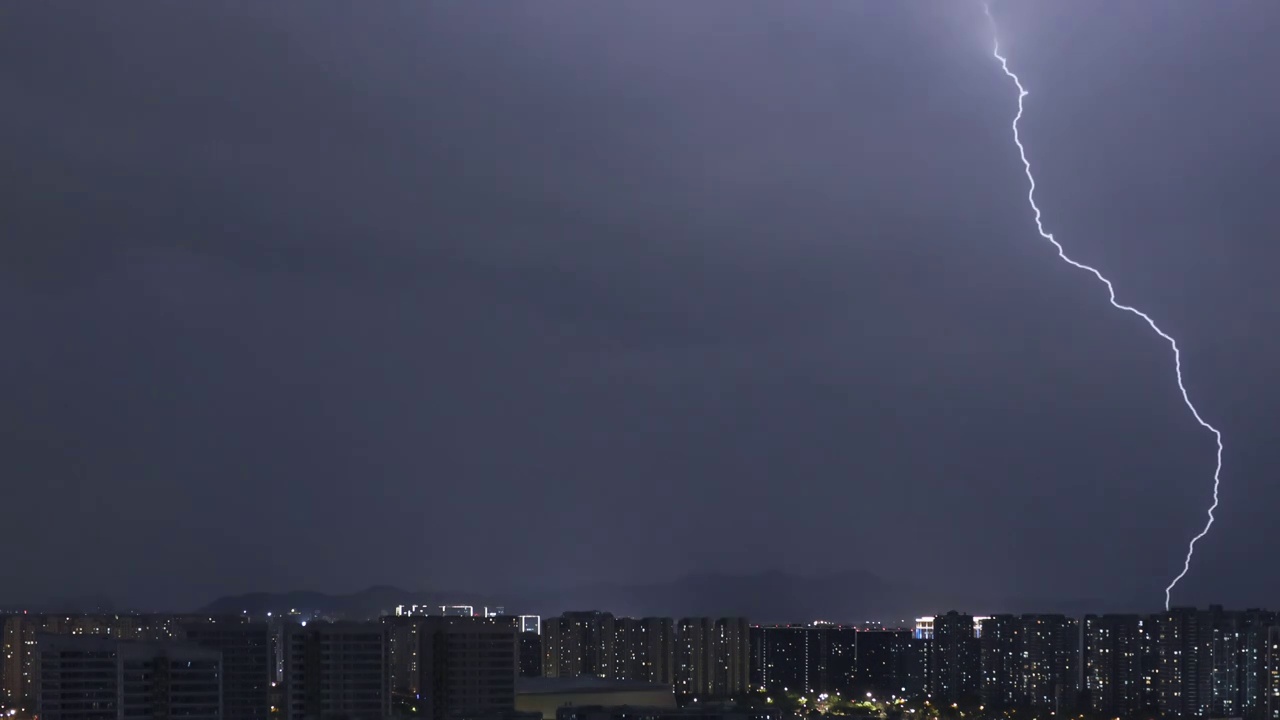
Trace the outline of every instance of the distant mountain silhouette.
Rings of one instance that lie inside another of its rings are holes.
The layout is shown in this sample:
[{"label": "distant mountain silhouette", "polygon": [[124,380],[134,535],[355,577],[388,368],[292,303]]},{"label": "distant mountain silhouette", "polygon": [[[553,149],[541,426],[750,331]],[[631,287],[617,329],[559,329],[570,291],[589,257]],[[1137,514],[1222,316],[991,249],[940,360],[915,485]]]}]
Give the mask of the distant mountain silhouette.
[{"label": "distant mountain silhouette", "polygon": [[742,616],[761,623],[799,623],[822,620],[844,623],[911,621],[916,615],[955,609],[977,613],[1016,612],[1060,612],[1076,616],[1088,612],[1157,610],[1143,606],[1068,598],[1048,599],[977,597],[886,581],[871,573],[853,571],[808,577],[775,571],[749,575],[695,574],[667,582],[644,584],[602,583],[550,591],[517,591],[500,595],[469,592],[411,591],[383,585],[352,594],[336,595],[305,591],[275,594],[259,593],[221,598],[199,610],[208,613],[284,613],[292,610],[357,618],[375,617],[401,604],[499,606],[512,613],[551,616],[569,610],[600,609],[622,616]]}]

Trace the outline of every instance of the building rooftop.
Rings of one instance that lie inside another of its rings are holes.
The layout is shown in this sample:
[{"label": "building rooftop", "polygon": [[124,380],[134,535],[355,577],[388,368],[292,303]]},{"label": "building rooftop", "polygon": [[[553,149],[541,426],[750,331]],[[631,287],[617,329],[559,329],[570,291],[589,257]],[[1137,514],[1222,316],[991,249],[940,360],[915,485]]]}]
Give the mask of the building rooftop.
[{"label": "building rooftop", "polygon": [[184,659],[203,660],[221,660],[222,655],[220,651],[203,647],[197,644],[187,642],[127,640],[123,639],[97,636],[48,634],[40,633],[37,637],[37,643],[41,652],[77,652],[114,653],[123,659],[131,659],[139,657],[180,656]]}]

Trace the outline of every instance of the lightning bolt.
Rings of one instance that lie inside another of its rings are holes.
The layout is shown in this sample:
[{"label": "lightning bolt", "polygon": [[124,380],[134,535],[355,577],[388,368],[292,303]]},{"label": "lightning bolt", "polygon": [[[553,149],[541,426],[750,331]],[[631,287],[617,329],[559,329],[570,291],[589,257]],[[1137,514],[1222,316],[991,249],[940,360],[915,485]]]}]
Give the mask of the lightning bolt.
[{"label": "lightning bolt", "polygon": [[1039,235],[1053,245],[1060,259],[1073,267],[1091,274],[1106,287],[1111,305],[1117,309],[1139,317],[1160,337],[1168,343],[1173,353],[1177,382],[1182,398],[1198,424],[1212,433],[1217,445],[1216,465],[1213,478],[1213,501],[1207,512],[1207,521],[1202,530],[1190,540],[1182,570],[1165,589],[1165,609],[1169,609],[1171,602],[1171,592],[1189,571],[1196,543],[1208,534],[1215,521],[1215,511],[1219,505],[1219,491],[1223,454],[1222,436],[1219,430],[1204,420],[1191,400],[1183,379],[1180,349],[1175,339],[1160,328],[1149,315],[1135,308],[1118,302],[1113,284],[1098,269],[1074,260],[1066,254],[1062,245],[1043,226],[1040,209],[1035,202],[1036,183],[1019,132],[1019,122],[1023,115],[1024,99],[1028,94],[1017,75],[1009,69],[1008,60],[1001,54],[997,26],[988,3],[982,2],[983,8],[990,27],[993,41],[992,55],[999,62],[1004,73],[1015,85],[1018,91],[1018,109],[1011,126],[1014,142],[1017,147],[1029,185],[1027,200],[1034,213],[1034,219]]}]

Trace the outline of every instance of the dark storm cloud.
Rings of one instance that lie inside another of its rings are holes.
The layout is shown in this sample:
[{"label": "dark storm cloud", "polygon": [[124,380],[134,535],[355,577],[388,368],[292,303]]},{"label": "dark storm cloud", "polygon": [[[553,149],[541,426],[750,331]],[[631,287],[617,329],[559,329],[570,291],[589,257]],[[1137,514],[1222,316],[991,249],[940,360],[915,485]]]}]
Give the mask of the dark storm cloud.
[{"label": "dark storm cloud", "polygon": [[[308,586],[342,589],[378,581],[432,587],[659,577],[696,569],[857,568],[1015,594],[1160,594],[1207,502],[1212,446],[1177,398],[1168,351],[1139,324],[1109,309],[1101,288],[1063,267],[1035,237],[1008,128],[1016,98],[990,58],[980,11],[965,4],[777,3],[295,3],[11,5],[0,23],[1,128],[9,139],[0,180],[5,455],[13,489],[8,539],[27,548],[14,563],[13,580],[34,596],[93,590],[191,603],[222,591]],[[1253,600],[1276,588],[1250,571],[1274,534],[1264,510],[1278,499],[1266,479],[1277,458],[1268,440],[1276,306],[1271,287],[1276,97],[1258,91],[1277,58],[1260,32],[1268,5],[1172,6],[1154,3],[997,6],[1013,63],[1032,91],[1024,127],[1049,225],[1082,259],[1104,265],[1123,293],[1184,340],[1189,387],[1229,442],[1222,519],[1188,581],[1188,599]]]}]

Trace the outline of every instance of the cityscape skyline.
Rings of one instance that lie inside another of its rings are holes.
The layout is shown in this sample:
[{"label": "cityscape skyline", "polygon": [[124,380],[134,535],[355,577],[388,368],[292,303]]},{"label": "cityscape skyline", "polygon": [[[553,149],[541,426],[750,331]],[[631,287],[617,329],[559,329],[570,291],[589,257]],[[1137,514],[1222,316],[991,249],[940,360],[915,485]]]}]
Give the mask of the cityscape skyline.
[{"label": "cityscape skyline", "polygon": [[0,548],[0,720],[1280,720],[1280,488],[1274,426],[1280,359],[1280,180],[1279,3],[1115,0],[543,0],[508,3],[405,0],[130,0],[126,2],[11,2],[0,5],[0,136],[7,140],[0,168]]},{"label": "cityscape skyline", "polygon": [[1280,613],[1263,609],[1176,608],[1149,614],[1002,614],[979,616],[953,611],[920,618],[909,628],[855,627],[827,622],[761,625],[740,617],[629,618],[604,611],[571,611],[530,624],[530,616],[495,614],[496,608],[423,605],[368,619],[321,617],[295,610],[284,616],[104,615],[9,615],[0,624],[0,711],[9,716],[70,720],[138,714],[238,720],[343,716],[357,719],[491,717],[497,720],[553,720],[570,707],[624,707],[683,708],[694,714],[765,710],[759,720],[871,714],[896,720],[959,718],[1012,720],[1019,711],[1086,718],[1128,718],[1277,720],[1280,716]]}]

